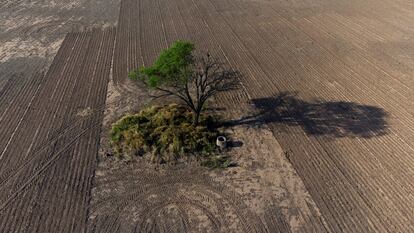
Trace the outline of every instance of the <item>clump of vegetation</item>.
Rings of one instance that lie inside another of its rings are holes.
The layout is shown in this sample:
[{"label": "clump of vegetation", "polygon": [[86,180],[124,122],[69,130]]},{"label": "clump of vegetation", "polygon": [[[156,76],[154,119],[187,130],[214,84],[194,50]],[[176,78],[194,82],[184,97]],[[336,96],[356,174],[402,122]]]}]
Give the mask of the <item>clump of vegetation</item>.
[{"label": "clump of vegetation", "polygon": [[134,115],[125,116],[113,125],[111,136],[111,141],[116,154],[130,157],[134,155],[140,155],[151,152],[153,161],[163,162],[172,161],[185,155],[196,155],[203,161],[202,165],[214,168],[230,166],[230,159],[213,155],[216,149],[215,142],[218,133],[214,126],[215,122],[213,118],[206,115],[205,108],[206,102],[218,93],[235,89],[239,87],[240,73],[228,68],[222,63],[212,57],[209,53],[199,56],[194,55],[194,44],[184,41],[177,41],[169,49],[163,50],[153,65],[133,70],[128,75],[130,79],[137,81],[149,90],[152,97],[156,98],[172,96],[179,100],[182,105],[170,105],[162,107],[152,107],[144,110]]},{"label": "clump of vegetation", "polygon": [[206,158],[214,153],[216,149],[214,142],[219,132],[215,129],[216,121],[212,116],[200,115],[200,117],[198,125],[191,124],[194,118],[193,113],[182,106],[173,104],[161,107],[155,106],[146,109],[136,114],[123,117],[112,126],[111,137],[111,141],[115,154],[122,156],[131,157],[135,155],[142,155],[149,152],[152,156],[151,160],[155,162],[166,162],[173,161],[185,155],[194,155]]},{"label": "clump of vegetation", "polygon": [[212,155],[213,156],[206,157],[201,161],[201,165],[207,167],[214,169],[221,168],[226,168],[231,167],[235,165],[228,156]]}]

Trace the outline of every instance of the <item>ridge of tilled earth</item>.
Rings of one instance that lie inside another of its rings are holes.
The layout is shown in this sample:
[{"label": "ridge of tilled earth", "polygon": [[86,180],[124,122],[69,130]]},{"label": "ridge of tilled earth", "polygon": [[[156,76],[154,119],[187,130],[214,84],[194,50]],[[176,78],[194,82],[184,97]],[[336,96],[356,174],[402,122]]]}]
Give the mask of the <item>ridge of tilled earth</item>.
[{"label": "ridge of tilled earth", "polygon": [[[336,232],[413,232],[414,187],[410,181],[413,173],[414,133],[413,108],[414,89],[410,65],[414,58],[408,54],[413,47],[409,40],[414,34],[406,18],[414,16],[412,12],[406,10],[410,1],[384,1],[383,5],[371,0],[282,2],[278,1],[180,0],[174,1],[122,0],[114,64],[114,81],[121,84],[127,76],[127,71],[145,64],[151,64],[160,51],[177,39],[194,41],[198,48],[209,50],[212,55],[225,58],[232,66],[246,75],[241,81],[249,99],[257,103],[257,107],[273,112],[266,120],[275,137],[290,155],[290,160],[320,209],[330,228]],[[232,93],[223,95],[222,101],[231,106],[237,106],[241,99]],[[300,104],[278,107],[283,96],[286,92],[288,99]],[[120,59],[126,54],[127,59]]]},{"label": "ridge of tilled earth", "polygon": [[14,93],[1,92],[5,97],[0,100],[0,105],[3,110],[0,120],[1,137],[0,147],[0,232],[82,232],[86,229],[87,209],[90,195],[91,183],[96,164],[96,157],[106,98],[106,93],[115,37],[115,29],[109,28],[105,30],[97,29],[85,32],[67,34],[54,60],[47,73],[35,76],[20,83],[10,81],[9,85],[19,85]]}]

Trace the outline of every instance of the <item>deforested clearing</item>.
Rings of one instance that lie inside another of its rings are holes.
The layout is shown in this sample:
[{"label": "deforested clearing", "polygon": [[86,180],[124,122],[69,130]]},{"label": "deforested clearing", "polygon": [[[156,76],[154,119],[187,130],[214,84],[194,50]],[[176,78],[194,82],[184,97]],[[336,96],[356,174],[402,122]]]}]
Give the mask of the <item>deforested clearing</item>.
[{"label": "deforested clearing", "polygon": [[[295,1],[263,0],[182,0],[56,1],[42,0],[28,1],[6,1],[0,2],[0,132],[0,232],[327,232],[414,232],[414,201],[412,180],[414,172],[414,28],[414,4],[408,0],[391,1],[357,0],[344,1],[312,0]],[[241,88],[218,94],[210,107],[229,122],[226,132],[234,145],[228,153],[237,166],[221,169],[208,169],[190,161],[186,164],[152,164],[140,158],[128,163],[111,155],[109,141],[111,125],[124,115],[138,113],[150,104],[145,91],[127,78],[129,71],[152,64],[159,54],[177,40],[193,41],[198,51],[206,51],[242,73]]]}]

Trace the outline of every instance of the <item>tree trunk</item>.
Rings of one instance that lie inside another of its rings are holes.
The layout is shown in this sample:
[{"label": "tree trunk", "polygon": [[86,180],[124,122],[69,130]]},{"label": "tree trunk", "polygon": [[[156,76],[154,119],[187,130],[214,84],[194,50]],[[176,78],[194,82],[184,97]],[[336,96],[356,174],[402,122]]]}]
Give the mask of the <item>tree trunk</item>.
[{"label": "tree trunk", "polygon": [[194,117],[193,124],[194,126],[198,126],[199,122],[199,119],[201,111],[195,111],[194,113]]}]

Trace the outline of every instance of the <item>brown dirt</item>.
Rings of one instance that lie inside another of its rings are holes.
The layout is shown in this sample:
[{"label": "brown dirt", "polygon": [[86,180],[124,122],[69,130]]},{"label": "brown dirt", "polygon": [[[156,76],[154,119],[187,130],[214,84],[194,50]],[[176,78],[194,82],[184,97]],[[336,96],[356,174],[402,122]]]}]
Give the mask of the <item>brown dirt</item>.
[{"label": "brown dirt", "polygon": [[[119,6],[119,1],[81,0],[73,0],[69,1],[61,0],[36,0],[32,1],[14,0],[5,0],[0,3],[0,13],[1,17],[0,24],[0,90],[1,92],[9,80],[13,83],[21,80],[32,79],[33,73],[40,72],[45,72],[48,68],[62,43],[67,33],[85,31],[95,28],[101,28],[112,27],[116,25]],[[17,85],[12,87],[15,89],[21,87]],[[12,88],[7,85],[7,89]]]},{"label": "brown dirt", "polygon": [[[414,152],[414,68],[414,55],[413,3],[407,0],[390,1],[356,0],[345,1],[309,0],[298,1],[228,0],[121,0],[117,32],[113,28],[118,11],[117,1],[2,1],[0,8],[0,110],[0,232],[63,232],[143,230],[176,231],[210,230],[304,232],[414,232],[414,187],[411,182],[414,171],[412,156]],[[219,103],[229,111],[232,118],[244,117],[234,121],[233,134],[245,144],[232,152],[241,166],[221,172],[209,171],[198,168],[152,168],[139,163],[122,166],[116,162],[102,160],[96,173],[96,183],[92,184],[99,144],[100,125],[103,118],[108,77],[111,73],[106,111],[105,126],[125,111],[135,111],[145,105],[145,94],[125,80],[128,70],[151,63],[161,50],[177,39],[193,40],[198,47],[226,60],[231,66],[244,73],[242,90],[221,95]],[[94,194],[89,216],[88,209],[92,186]],[[264,143],[252,142],[252,135]],[[90,29],[95,27],[108,28],[104,31]],[[285,159],[290,161],[295,173]]]},{"label": "brown dirt", "polygon": [[[31,1],[5,1],[0,2],[0,108],[0,232],[82,232],[86,229],[87,207],[90,196],[90,186],[94,172],[102,115],[105,106],[106,88],[114,41],[114,28],[118,12],[118,1],[61,1],[39,0]],[[109,31],[90,30],[95,27],[105,28]]]},{"label": "brown dirt", "polygon": [[[227,152],[238,166],[222,170],[210,170],[193,161],[176,164],[159,165],[150,163],[147,158],[137,157],[128,162],[111,155],[108,136],[111,123],[126,112],[132,112],[130,102],[122,103],[117,100],[118,95],[114,86],[109,85],[107,102],[115,105],[109,104],[106,111],[98,164],[93,188],[90,215],[90,232],[164,232],[168,231],[179,232],[325,232],[327,227],[316,206],[305,189],[304,185],[286,158],[284,153],[270,131],[264,127],[237,126],[226,129],[227,133],[232,136],[232,141],[242,145]],[[127,99],[134,97],[136,92],[141,90],[137,87],[131,87],[132,92],[119,95]],[[221,114],[239,116],[243,114],[235,110]],[[141,97],[142,103],[147,102],[146,97]],[[135,111],[141,110],[142,106],[136,106]]]},{"label": "brown dirt", "polygon": [[265,115],[251,120],[247,124],[267,124],[284,150],[288,152],[291,163],[305,184],[330,229],[335,232],[414,232],[413,212],[414,204],[413,187],[409,180],[413,173],[414,133],[413,128],[414,104],[413,62],[414,36],[410,21],[414,16],[411,1],[384,1],[380,4],[375,1],[227,1],[209,0],[201,1],[183,0],[171,1],[123,0],[121,6],[116,48],[120,55],[114,57],[114,79],[121,86],[129,69],[145,64],[150,64],[161,50],[177,39],[188,39],[194,41],[199,49],[210,50],[214,55],[225,58],[232,66],[245,74],[243,81],[245,95],[230,93],[222,96],[222,104],[228,107],[240,106],[240,102],[248,100]]},{"label": "brown dirt", "polygon": [[91,180],[94,174],[101,125],[106,96],[106,91],[113,51],[115,29],[109,29],[105,31],[95,30],[91,32],[71,33],[67,35],[55,59],[47,73],[28,80],[19,93],[12,93],[6,97],[12,100],[2,99],[1,104],[4,110],[0,122],[2,130],[0,144],[1,175],[0,180],[0,232],[80,232],[86,229],[87,209],[91,186]]}]

